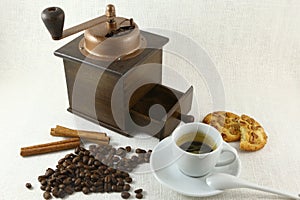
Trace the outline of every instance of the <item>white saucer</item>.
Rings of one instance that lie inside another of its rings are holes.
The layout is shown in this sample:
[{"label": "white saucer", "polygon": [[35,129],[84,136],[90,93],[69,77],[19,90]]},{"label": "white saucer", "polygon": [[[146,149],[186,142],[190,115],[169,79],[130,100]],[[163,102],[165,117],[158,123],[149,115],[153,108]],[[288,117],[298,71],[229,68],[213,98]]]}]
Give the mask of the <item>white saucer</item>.
[{"label": "white saucer", "polygon": [[[171,137],[167,137],[158,144],[156,146],[153,150],[150,159],[150,163],[151,169],[155,177],[160,183],[177,192],[188,196],[203,197],[211,196],[219,194],[224,191],[220,190],[216,190],[210,187],[206,183],[206,176],[198,178],[194,178],[184,175],[177,167],[177,166],[172,159],[171,141]],[[225,173],[236,176],[239,176],[241,167],[241,163],[239,157],[235,162],[229,165],[222,167],[215,167],[211,173],[220,172]],[[223,156],[226,157],[226,154]]]}]

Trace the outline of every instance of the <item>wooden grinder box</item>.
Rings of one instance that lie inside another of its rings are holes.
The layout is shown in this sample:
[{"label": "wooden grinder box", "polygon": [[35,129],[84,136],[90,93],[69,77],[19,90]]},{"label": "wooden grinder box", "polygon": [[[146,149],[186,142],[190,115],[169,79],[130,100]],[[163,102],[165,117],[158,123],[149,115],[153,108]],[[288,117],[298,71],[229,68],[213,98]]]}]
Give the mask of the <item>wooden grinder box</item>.
[{"label": "wooden grinder box", "polygon": [[[84,118],[127,136],[132,136],[137,133],[142,132],[149,134],[161,139],[171,134],[171,133],[181,121],[192,121],[193,118],[185,115],[190,111],[192,102],[193,87],[192,86],[184,93],[162,85],[162,68],[163,46],[168,42],[168,38],[162,36],[139,30],[136,24],[130,19],[127,26],[122,25],[128,19],[115,17],[115,11],[113,6],[108,4],[104,22],[94,24],[81,35],[62,47],[55,51],[55,55],[63,59],[69,102],[69,111]],[[53,32],[45,20],[44,21],[54,39],[60,39],[69,34],[70,30],[66,30],[61,33],[62,27],[58,32],[60,36],[53,36]],[[148,112],[158,104],[163,108],[164,112],[159,111],[151,113]],[[56,13],[54,22],[57,18],[57,16],[62,14]],[[105,28],[105,34],[99,35]],[[99,40],[97,45],[94,45],[95,40]],[[50,15],[47,10],[45,15]]]}]

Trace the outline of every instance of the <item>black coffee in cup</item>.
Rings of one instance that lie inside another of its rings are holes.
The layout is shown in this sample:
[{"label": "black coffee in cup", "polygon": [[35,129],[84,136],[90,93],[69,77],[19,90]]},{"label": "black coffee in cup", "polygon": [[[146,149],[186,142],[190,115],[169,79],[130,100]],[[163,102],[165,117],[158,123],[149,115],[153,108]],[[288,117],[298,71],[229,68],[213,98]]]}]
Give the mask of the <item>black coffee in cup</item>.
[{"label": "black coffee in cup", "polygon": [[211,137],[203,133],[198,131],[197,133],[193,132],[194,133],[188,133],[179,137],[177,141],[176,142],[177,146],[178,146],[185,151],[196,154],[202,154],[211,152],[216,149],[216,145]]}]

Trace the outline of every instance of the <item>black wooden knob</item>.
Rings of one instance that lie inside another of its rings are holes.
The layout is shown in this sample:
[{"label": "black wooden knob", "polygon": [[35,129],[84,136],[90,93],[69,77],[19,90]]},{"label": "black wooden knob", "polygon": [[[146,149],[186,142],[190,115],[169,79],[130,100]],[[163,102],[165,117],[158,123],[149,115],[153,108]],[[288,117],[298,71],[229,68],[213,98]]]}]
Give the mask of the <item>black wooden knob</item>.
[{"label": "black wooden knob", "polygon": [[64,12],[61,8],[55,7],[50,7],[45,9],[44,9],[41,14],[41,17],[44,23],[51,35],[54,40],[58,40],[62,38],[64,22],[64,18],[65,18]]}]

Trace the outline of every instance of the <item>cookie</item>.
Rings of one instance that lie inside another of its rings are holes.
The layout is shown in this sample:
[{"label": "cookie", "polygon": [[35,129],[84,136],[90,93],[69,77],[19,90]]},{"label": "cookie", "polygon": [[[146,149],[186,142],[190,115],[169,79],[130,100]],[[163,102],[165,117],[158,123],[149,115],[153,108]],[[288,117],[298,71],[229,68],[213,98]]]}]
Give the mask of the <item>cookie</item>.
[{"label": "cookie", "polygon": [[267,142],[267,136],[264,130],[260,124],[252,118],[246,115],[242,115],[239,121],[241,133],[240,148],[241,149],[247,151],[255,151],[260,149],[264,147]]},{"label": "cookie", "polygon": [[240,117],[234,113],[222,111],[216,111],[218,112],[209,113],[203,120],[203,122],[210,125],[214,127],[220,132],[222,136],[224,141],[229,142],[237,141],[240,140],[241,135],[239,123]]}]

